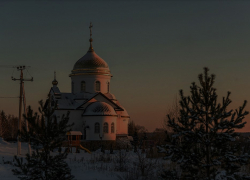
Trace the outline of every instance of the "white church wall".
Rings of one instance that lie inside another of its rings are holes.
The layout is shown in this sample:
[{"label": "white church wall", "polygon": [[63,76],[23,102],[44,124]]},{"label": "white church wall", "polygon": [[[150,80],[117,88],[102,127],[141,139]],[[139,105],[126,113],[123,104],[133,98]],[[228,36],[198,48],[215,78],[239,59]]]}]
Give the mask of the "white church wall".
[{"label": "white church wall", "polygon": [[[90,127],[86,129],[86,140],[101,140],[100,136],[101,138],[102,136],[102,140],[116,140],[116,118],[118,117],[114,116],[87,116],[83,119],[86,120],[86,125],[87,125]],[[100,125],[100,133],[95,133],[95,123],[97,123],[97,121]],[[108,124],[108,133],[104,133],[103,130],[103,126],[106,121]],[[114,123],[114,133],[111,133],[111,123]]]},{"label": "white church wall", "polygon": [[[73,76],[72,75],[71,80],[74,84],[74,92],[72,93],[80,93],[81,91],[81,82],[84,81],[85,81],[86,92],[93,93],[99,92],[106,93],[108,92],[108,83],[110,83],[111,76],[99,75],[76,75],[78,76]],[[98,81],[100,82],[100,91],[96,91],[95,86],[95,82]]]}]

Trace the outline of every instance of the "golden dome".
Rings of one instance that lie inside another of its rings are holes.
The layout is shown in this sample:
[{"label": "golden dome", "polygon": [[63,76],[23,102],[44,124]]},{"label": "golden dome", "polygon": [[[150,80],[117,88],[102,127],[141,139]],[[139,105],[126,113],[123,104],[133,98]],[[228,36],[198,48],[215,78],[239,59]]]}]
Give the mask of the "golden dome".
[{"label": "golden dome", "polygon": [[89,50],[85,55],[76,62],[70,75],[70,76],[81,75],[103,75],[112,76],[110,72],[108,64],[92,50]]},{"label": "golden dome", "polygon": [[58,83],[58,81],[57,80],[53,80],[52,83],[53,85],[57,85]]},{"label": "golden dome", "polygon": [[75,63],[73,70],[84,69],[88,69],[105,68],[109,68],[107,63],[93,51],[88,51],[86,54]]},{"label": "golden dome", "polygon": [[91,22],[90,25],[90,40],[89,38],[90,46],[88,52],[76,62],[73,68],[72,73],[68,76],[83,75],[104,75],[111,76],[108,64],[100,57],[95,53],[92,44],[93,41],[92,36],[92,32],[91,28],[93,27]]}]

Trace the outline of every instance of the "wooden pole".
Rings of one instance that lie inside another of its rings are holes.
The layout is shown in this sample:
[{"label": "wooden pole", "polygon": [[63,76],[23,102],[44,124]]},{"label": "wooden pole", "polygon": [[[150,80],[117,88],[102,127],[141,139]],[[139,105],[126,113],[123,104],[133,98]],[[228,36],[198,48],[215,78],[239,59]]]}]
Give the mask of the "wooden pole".
[{"label": "wooden pole", "polygon": [[[24,81],[23,83],[22,90],[23,96],[22,100],[23,99],[24,112],[26,117],[25,121],[26,131],[29,132],[28,121],[27,120],[27,116],[26,101],[25,94],[24,85]],[[31,148],[30,141],[29,139],[28,146],[28,152],[30,156],[31,154]]]},{"label": "wooden pole", "polygon": [[21,153],[21,136],[20,132],[21,134],[22,122],[21,124],[22,120],[22,108],[24,87],[24,81],[33,81],[33,77],[30,79],[24,79],[23,76],[23,71],[25,68],[25,66],[20,66],[16,67],[18,71],[19,69],[20,71],[20,79],[17,79],[12,77],[12,80],[17,81],[15,80],[19,80],[20,82],[20,88],[19,105],[19,114],[18,129],[19,133],[17,139],[17,155],[20,155]]},{"label": "wooden pole", "polygon": [[19,115],[18,130],[19,132],[17,142],[18,140],[17,147],[18,145],[17,150],[17,155],[20,155],[21,153],[21,133],[20,135],[21,131],[21,127],[22,111],[22,102],[23,90],[22,92],[23,86],[23,69],[20,69],[21,73],[20,74],[20,90],[19,105]]}]

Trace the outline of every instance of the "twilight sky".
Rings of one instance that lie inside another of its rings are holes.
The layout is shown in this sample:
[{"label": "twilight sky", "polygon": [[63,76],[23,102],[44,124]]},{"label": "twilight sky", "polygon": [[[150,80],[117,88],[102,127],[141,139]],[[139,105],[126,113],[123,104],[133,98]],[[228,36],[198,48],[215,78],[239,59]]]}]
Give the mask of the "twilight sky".
[{"label": "twilight sky", "polygon": [[[160,127],[165,116],[168,108],[173,102],[180,89],[184,89],[184,94],[189,95],[189,87],[192,82],[198,82],[198,74],[202,73],[205,66],[209,67],[211,73],[216,74],[215,86],[220,99],[225,96],[227,91],[232,91],[231,98],[233,102],[230,107],[234,109],[241,105],[245,99],[249,101],[246,109],[250,111],[250,35],[250,1],[244,1],[118,1],[97,1],[93,2],[87,1],[25,1],[21,2],[15,1],[0,1],[0,65],[30,65],[29,72],[34,78],[34,82],[26,82],[25,87],[27,103],[37,110],[39,100],[45,99],[52,84],[54,69],[57,73],[58,86],[62,92],[70,92],[70,80],[69,75],[76,61],[87,52],[89,45],[89,22],[93,22],[93,45],[95,52],[107,62],[113,76],[111,83],[111,91],[126,109],[135,123],[145,126],[149,131],[153,131],[156,127]],[[0,68],[0,97],[18,96],[19,90],[19,83],[11,80],[11,76],[18,78],[19,72],[10,68]],[[18,98],[0,98],[0,109],[12,114],[18,115]],[[249,131],[250,125],[250,114],[246,118],[249,123],[242,131]],[[29,74],[25,73],[26,77],[30,78]]]}]

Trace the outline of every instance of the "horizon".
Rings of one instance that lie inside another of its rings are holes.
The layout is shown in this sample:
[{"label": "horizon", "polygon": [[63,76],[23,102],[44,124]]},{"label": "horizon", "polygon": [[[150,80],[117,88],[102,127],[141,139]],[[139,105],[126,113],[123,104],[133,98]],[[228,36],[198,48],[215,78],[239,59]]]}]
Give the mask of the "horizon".
[{"label": "horizon", "polygon": [[[31,106],[37,112],[39,99],[45,100],[54,80],[54,71],[57,72],[58,86],[62,92],[70,92],[70,80],[68,76],[77,60],[87,52],[89,45],[89,22],[93,22],[92,34],[94,51],[108,63],[112,75],[111,84],[111,93],[115,95],[128,112],[132,120],[137,124],[143,126],[151,132],[156,128],[160,128],[167,111],[174,102],[175,98],[179,96],[179,90],[183,89],[185,96],[190,94],[189,86],[194,82],[198,82],[198,75],[203,72],[203,67],[209,67],[209,74],[216,74],[215,85],[220,101],[230,90],[232,102],[229,108],[235,109],[242,105],[245,100],[250,101],[249,93],[250,87],[250,64],[249,59],[250,39],[249,35],[250,27],[250,13],[248,9],[250,2],[240,1],[219,2],[211,1],[198,2],[194,1],[184,2],[180,1],[134,2],[70,2],[64,1],[60,2],[10,2],[0,1],[0,8],[2,27],[0,31],[1,46],[0,51],[0,65],[21,65],[32,66],[28,69],[30,74],[25,74],[25,78],[34,77],[34,82],[25,82],[26,104]],[[19,83],[11,80],[11,75],[19,79],[19,72],[10,68],[0,68],[1,97],[17,97],[19,93]],[[8,114],[18,115],[18,98],[1,98],[0,109]],[[244,120],[248,122],[242,132],[249,132],[250,124],[249,114]],[[249,102],[245,108],[249,111]]]}]

